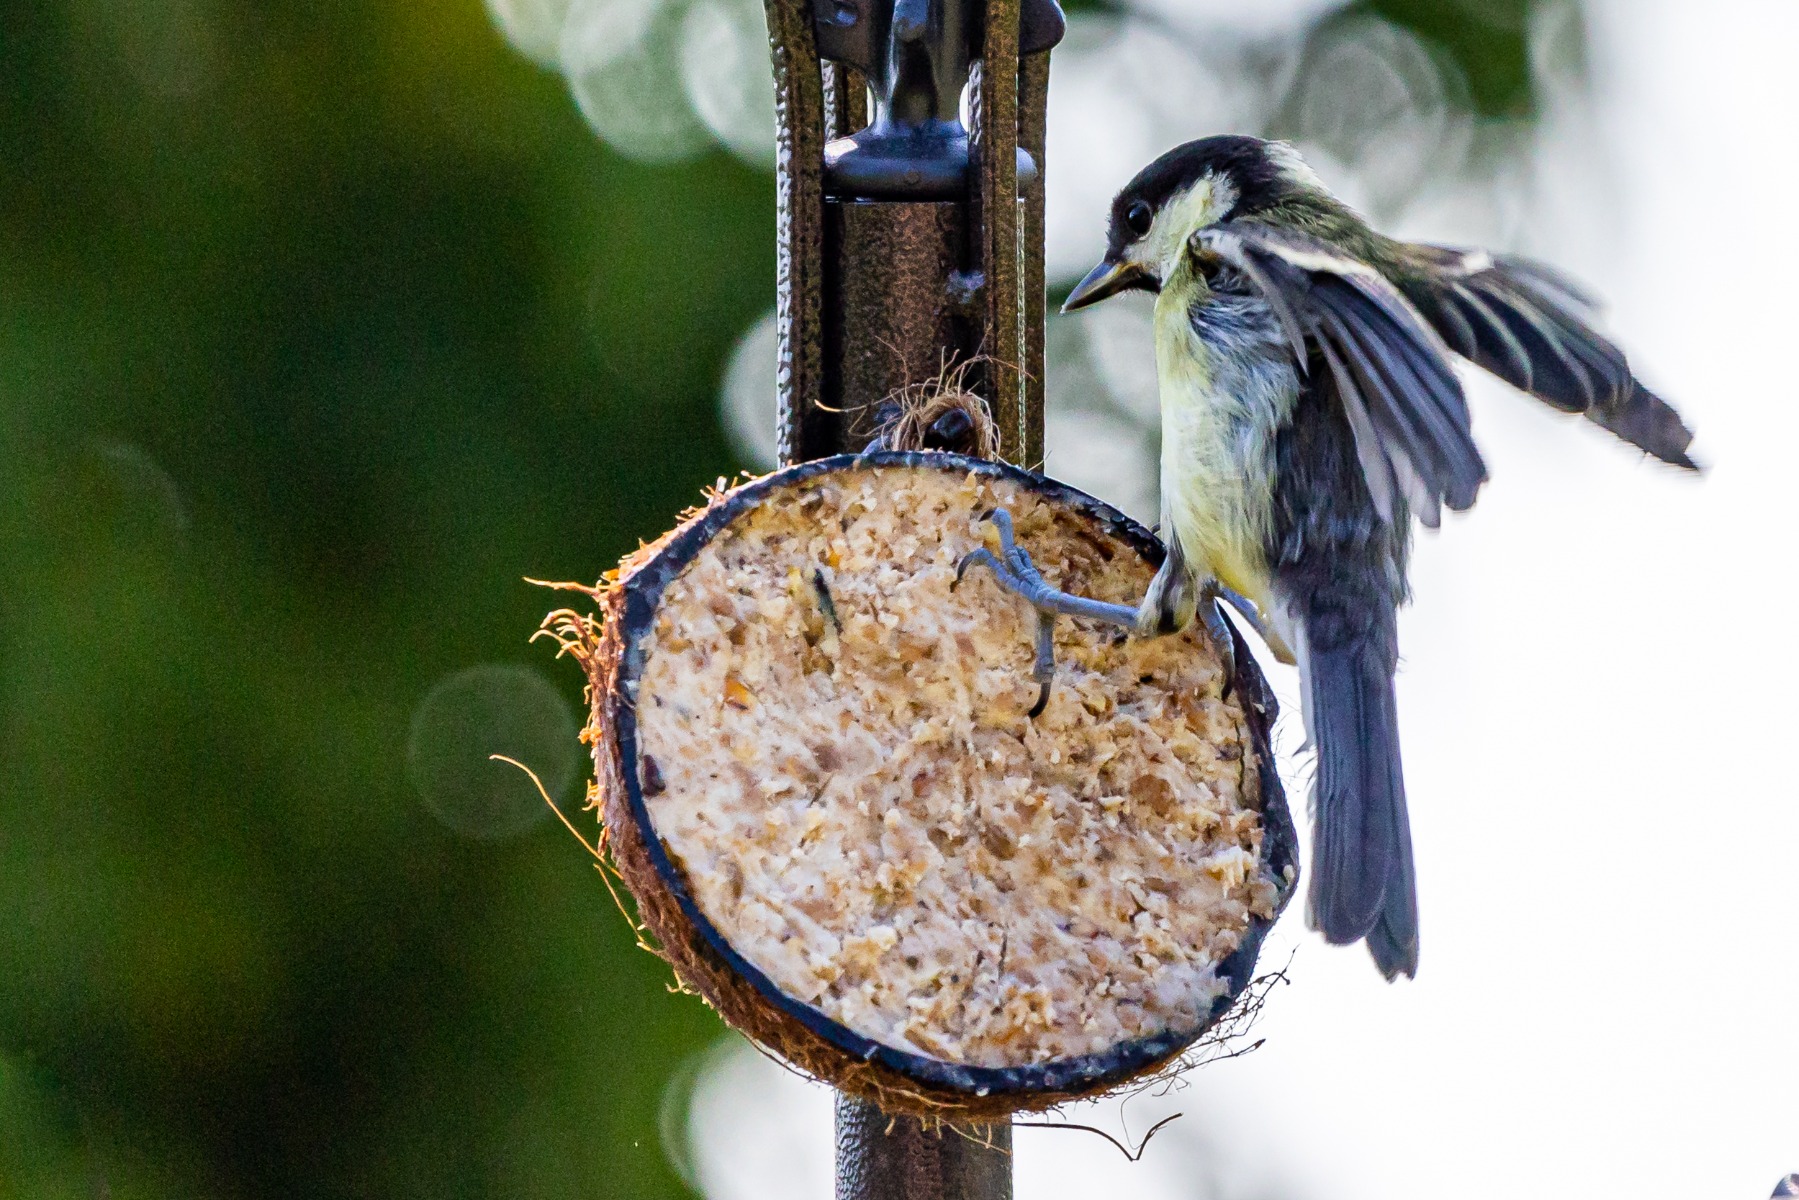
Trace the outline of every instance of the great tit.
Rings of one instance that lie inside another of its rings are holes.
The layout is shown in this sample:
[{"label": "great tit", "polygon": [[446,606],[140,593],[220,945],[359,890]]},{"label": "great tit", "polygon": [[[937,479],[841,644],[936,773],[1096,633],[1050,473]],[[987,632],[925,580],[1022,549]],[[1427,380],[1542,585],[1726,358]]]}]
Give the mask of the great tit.
[{"label": "great tit", "polygon": [[1331,944],[1365,942],[1385,977],[1415,976],[1419,947],[1415,881],[1395,706],[1396,608],[1408,598],[1406,570],[1412,519],[1436,527],[1442,507],[1467,510],[1487,476],[1452,359],[1458,354],[1562,411],[1579,414],[1668,464],[1696,470],[1687,450],[1693,436],[1674,410],[1637,381],[1622,351],[1593,326],[1593,301],[1561,272],[1524,258],[1391,240],[1334,197],[1288,144],[1222,135],[1180,145],[1142,170],[1113,200],[1106,257],[1067,297],[1066,312],[1133,288],[1156,294],[1154,323],[1162,421],[1161,482],[1166,558],[1140,607],[1110,605],[1057,592],[1035,571],[1000,513],[1003,555],[972,555],[1039,609],[1038,676],[1048,694],[1051,622],[1058,613],[1109,621],[1144,635],[1173,631],[1202,616],[1222,650],[1230,645],[1216,601],[1229,601],[1259,630],[1277,656],[1300,666],[1308,740],[1316,753],[1309,919]]}]

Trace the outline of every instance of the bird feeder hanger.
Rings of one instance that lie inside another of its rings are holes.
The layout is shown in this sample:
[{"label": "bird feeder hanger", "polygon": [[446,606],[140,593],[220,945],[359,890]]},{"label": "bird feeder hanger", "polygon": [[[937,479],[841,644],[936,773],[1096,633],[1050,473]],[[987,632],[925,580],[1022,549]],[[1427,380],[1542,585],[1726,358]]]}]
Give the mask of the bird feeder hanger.
[{"label": "bird feeder hanger", "polygon": [[1061,39],[1066,22],[1056,0],[765,0],[778,97],[779,445],[784,464],[862,448],[873,432],[878,402],[907,385],[929,381],[954,362],[981,359],[969,381],[989,404],[1007,460],[1034,467],[1042,458],[1044,277],[1043,182],[1049,50]]}]

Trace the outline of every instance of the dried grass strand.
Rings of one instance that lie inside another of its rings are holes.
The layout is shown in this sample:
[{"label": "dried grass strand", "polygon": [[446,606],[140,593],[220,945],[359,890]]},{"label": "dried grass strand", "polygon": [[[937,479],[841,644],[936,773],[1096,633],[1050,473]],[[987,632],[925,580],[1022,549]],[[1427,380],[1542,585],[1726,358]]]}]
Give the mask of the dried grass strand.
[{"label": "dried grass strand", "polygon": [[1038,1128],[1082,1131],[1098,1135],[1113,1145],[1129,1161],[1134,1163],[1141,1160],[1151,1139],[1165,1126],[1182,1117],[1184,1113],[1177,1112],[1155,1123],[1133,1149],[1117,1138],[1101,1129],[1084,1124],[1068,1122],[1015,1121],[1014,1126],[1018,1128]]},{"label": "dried grass strand", "polygon": [[926,450],[926,437],[936,423],[952,411],[961,411],[969,418],[973,434],[972,443],[965,451],[973,456],[991,460],[1000,457],[1000,434],[986,400],[968,386],[968,372],[994,359],[978,355],[959,361],[943,360],[935,377],[905,386],[890,393],[881,404],[895,406],[898,411],[875,429],[871,447],[907,451]]}]

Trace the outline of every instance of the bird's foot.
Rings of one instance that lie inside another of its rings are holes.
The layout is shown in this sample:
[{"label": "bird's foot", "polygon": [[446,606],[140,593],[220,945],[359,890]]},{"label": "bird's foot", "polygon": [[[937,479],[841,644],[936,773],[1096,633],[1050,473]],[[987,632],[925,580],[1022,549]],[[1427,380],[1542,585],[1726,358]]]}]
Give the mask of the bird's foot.
[{"label": "bird's foot", "polygon": [[1237,677],[1237,667],[1235,651],[1235,638],[1220,606],[1220,600],[1229,602],[1229,598],[1238,594],[1220,584],[1212,583],[1204,586],[1200,593],[1197,614],[1203,623],[1207,636],[1223,667],[1224,687],[1227,696]]},{"label": "bird's foot", "polygon": [[[1209,590],[1214,599],[1230,605],[1257,634],[1267,646],[1278,662],[1292,667],[1297,661],[1295,654],[1282,637],[1272,628],[1255,602],[1221,583],[1214,583]],[[1208,610],[1217,611],[1215,604]],[[1208,623],[1208,631],[1213,628]]]},{"label": "bird's foot", "polygon": [[984,547],[971,551],[958,565],[956,576],[957,585],[971,566],[982,565],[990,569],[1001,586],[1026,600],[1037,612],[1033,677],[1039,685],[1039,697],[1027,716],[1035,718],[1047,705],[1054,676],[1054,627],[1057,616],[1072,616],[1135,631],[1139,623],[1139,609],[1078,596],[1053,588],[1035,567],[1027,552],[1016,544],[1011,516],[1003,509],[994,509],[986,515],[998,532],[1001,549],[999,555]]}]

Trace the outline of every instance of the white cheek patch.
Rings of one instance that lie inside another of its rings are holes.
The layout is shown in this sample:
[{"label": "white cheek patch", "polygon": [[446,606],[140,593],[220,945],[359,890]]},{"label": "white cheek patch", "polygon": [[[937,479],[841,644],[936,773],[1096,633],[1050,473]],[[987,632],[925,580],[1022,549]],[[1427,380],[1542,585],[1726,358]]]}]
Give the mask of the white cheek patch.
[{"label": "white cheek patch", "polygon": [[1235,206],[1239,194],[1228,180],[1208,173],[1183,191],[1173,194],[1159,210],[1149,233],[1132,248],[1131,261],[1153,269],[1159,279],[1168,279],[1184,253],[1187,240],[1195,232],[1218,222]]},{"label": "white cheek patch", "polygon": [[1328,191],[1322,180],[1304,160],[1294,146],[1284,141],[1267,142],[1267,155],[1288,179],[1309,190]]}]

